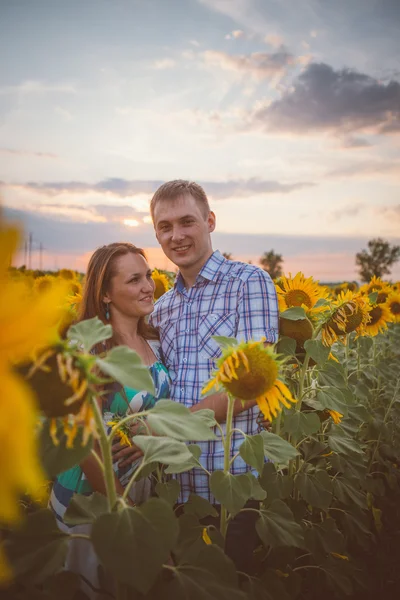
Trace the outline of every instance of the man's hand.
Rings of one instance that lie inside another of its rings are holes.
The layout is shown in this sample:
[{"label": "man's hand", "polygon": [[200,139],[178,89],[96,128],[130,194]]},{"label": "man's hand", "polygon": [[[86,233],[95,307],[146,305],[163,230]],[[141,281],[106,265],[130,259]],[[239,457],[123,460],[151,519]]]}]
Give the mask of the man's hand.
[{"label": "man's hand", "polygon": [[130,447],[120,443],[112,444],[113,463],[118,462],[118,466],[121,468],[129,465],[135,462],[143,456],[143,451],[133,443]]},{"label": "man's hand", "polygon": [[[226,422],[228,399],[226,392],[217,392],[207,396],[191,407],[189,411],[194,412],[206,408],[210,409],[214,411],[215,418],[218,423],[222,423]],[[233,415],[234,417],[243,412],[257,405],[256,400],[243,402],[237,399],[235,401]]]}]

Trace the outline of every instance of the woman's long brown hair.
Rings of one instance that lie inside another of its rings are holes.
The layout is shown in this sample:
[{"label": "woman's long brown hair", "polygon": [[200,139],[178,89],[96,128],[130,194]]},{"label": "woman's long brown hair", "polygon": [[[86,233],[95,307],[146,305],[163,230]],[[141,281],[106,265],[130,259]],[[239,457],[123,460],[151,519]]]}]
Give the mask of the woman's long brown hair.
[{"label": "woman's long brown hair", "polygon": [[[97,316],[103,323],[107,324],[106,313],[106,307],[103,299],[110,286],[111,280],[116,273],[115,266],[117,258],[130,253],[141,256],[146,259],[143,249],[139,248],[132,244],[127,242],[113,243],[100,247],[93,253],[88,266],[78,320],[79,321],[93,318]],[[140,317],[138,324],[138,332],[144,339],[157,339],[158,335],[156,329],[151,326],[145,321],[144,317]],[[95,348],[95,352],[98,353],[111,348],[116,345],[115,339],[112,338],[103,344],[98,344]]]}]

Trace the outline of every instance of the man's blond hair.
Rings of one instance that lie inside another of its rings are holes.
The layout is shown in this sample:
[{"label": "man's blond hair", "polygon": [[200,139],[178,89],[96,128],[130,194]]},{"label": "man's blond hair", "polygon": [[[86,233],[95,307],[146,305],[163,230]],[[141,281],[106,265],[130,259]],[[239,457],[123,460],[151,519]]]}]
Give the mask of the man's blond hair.
[{"label": "man's blond hair", "polygon": [[174,200],[185,195],[191,195],[199,205],[201,211],[206,219],[210,211],[208,199],[204,190],[199,184],[186,180],[173,180],[165,183],[159,187],[153,196],[150,203],[150,210],[151,216],[154,222],[154,214],[155,206],[160,202],[167,202],[170,200]]}]

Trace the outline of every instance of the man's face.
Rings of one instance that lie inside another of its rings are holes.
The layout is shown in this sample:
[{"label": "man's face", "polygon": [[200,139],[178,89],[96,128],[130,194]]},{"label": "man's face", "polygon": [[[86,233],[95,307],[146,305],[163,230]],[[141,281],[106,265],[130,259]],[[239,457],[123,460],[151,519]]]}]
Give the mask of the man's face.
[{"label": "man's face", "polygon": [[157,203],[154,210],[154,225],[157,239],[167,257],[182,270],[193,268],[197,266],[200,268],[212,253],[210,233],[215,230],[215,216],[212,211],[206,217],[196,201],[190,193],[176,199]]}]

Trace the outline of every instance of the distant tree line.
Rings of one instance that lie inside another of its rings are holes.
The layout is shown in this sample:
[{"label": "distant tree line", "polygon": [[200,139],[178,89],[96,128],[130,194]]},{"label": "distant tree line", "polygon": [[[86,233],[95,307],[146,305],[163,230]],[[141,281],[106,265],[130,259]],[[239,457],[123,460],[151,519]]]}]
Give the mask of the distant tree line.
[{"label": "distant tree line", "polygon": [[[367,245],[369,247],[357,253],[355,259],[361,281],[368,282],[374,276],[381,278],[391,273],[391,268],[400,258],[400,246],[392,245],[387,241],[381,238],[375,238],[370,240]],[[259,261],[262,268],[274,279],[281,277],[283,274],[283,259],[282,255],[277,253],[272,249],[262,255]],[[232,260],[234,256],[229,252],[223,252],[225,258]]]}]

